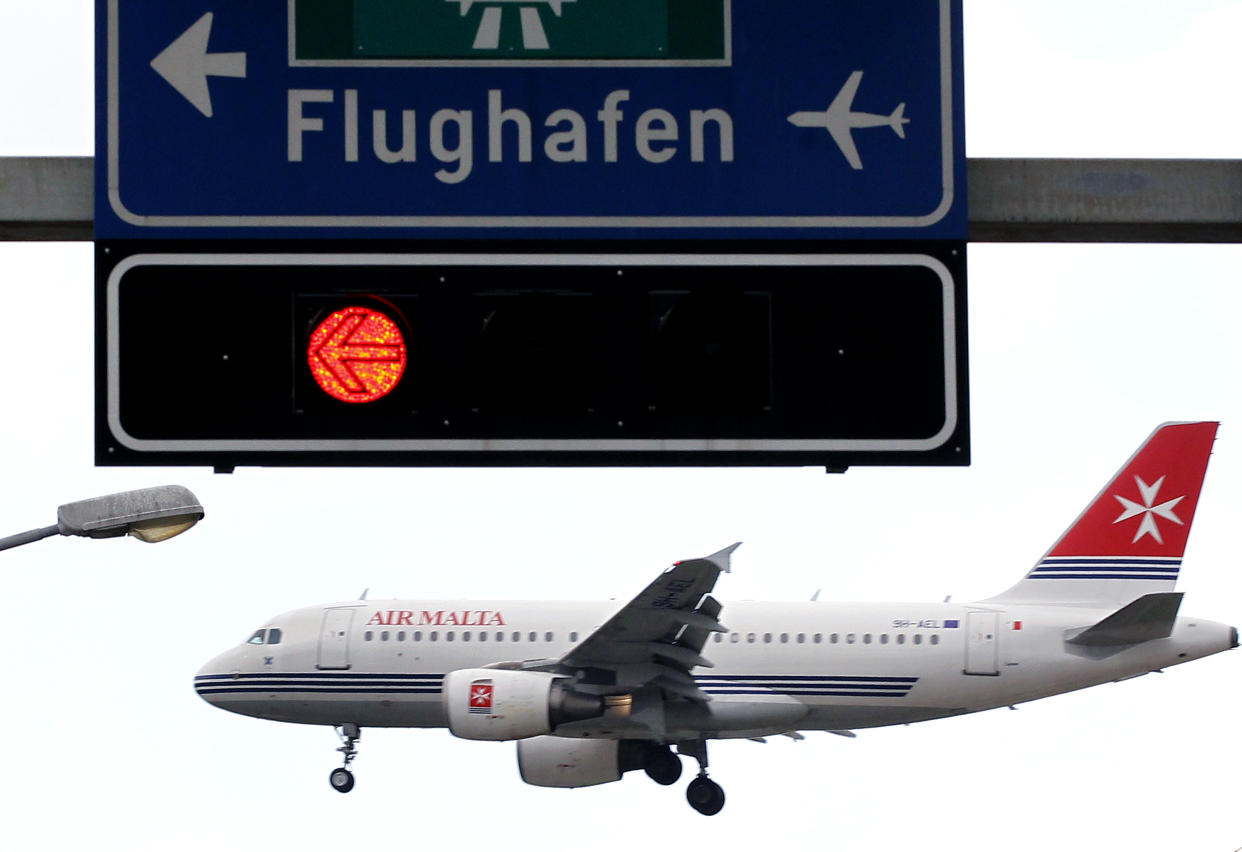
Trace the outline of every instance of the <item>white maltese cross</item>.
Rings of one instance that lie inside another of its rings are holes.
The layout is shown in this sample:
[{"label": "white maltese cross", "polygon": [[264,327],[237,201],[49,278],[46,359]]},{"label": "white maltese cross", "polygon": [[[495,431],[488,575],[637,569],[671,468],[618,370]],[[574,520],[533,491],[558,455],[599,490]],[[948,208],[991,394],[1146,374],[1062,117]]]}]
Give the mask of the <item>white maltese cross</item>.
[{"label": "white maltese cross", "polygon": [[1153,516],[1158,516],[1184,526],[1184,523],[1172,510],[1183,499],[1184,495],[1164,502],[1158,505],[1154,505],[1156,497],[1165,477],[1161,477],[1149,486],[1141,477],[1134,477],[1143,501],[1142,505],[1119,495],[1114,495],[1123,507],[1123,513],[1112,522],[1115,524],[1141,514],[1142,517],[1132,543],[1136,543],[1145,535],[1150,534],[1158,544],[1164,544]]}]

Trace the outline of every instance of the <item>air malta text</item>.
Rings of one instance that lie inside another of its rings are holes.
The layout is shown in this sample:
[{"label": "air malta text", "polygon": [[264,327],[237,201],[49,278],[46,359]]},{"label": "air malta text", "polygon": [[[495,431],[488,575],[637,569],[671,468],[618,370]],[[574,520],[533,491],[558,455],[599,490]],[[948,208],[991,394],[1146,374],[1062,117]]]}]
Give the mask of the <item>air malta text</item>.
[{"label": "air malta text", "polygon": [[498,611],[481,610],[449,611],[442,610],[417,612],[405,610],[376,611],[366,626],[379,625],[386,626],[502,626],[506,624],[502,614]]},{"label": "air malta text", "polygon": [[[659,164],[687,154],[691,162],[733,162],[733,120],[728,112],[720,108],[692,109],[681,120],[665,108],[648,108],[627,119],[630,110],[621,109],[631,98],[630,89],[616,89],[605,95],[591,125],[580,111],[559,107],[542,118],[542,156],[550,163],[602,162],[617,163],[622,157],[622,143],[629,144],[644,162]],[[466,181],[475,166],[475,117],[472,109],[441,108],[432,113],[421,133],[415,109],[370,109],[370,154],[380,162],[391,165],[417,163],[422,140],[440,167],[432,174],[446,185]],[[308,147],[326,145],[340,153],[346,163],[358,162],[363,153],[358,89],[289,89],[287,103],[287,161],[302,162]],[[532,163],[534,130],[531,115],[516,107],[505,108],[501,89],[488,90],[486,132],[489,163],[502,163],[515,156],[518,163]]]}]

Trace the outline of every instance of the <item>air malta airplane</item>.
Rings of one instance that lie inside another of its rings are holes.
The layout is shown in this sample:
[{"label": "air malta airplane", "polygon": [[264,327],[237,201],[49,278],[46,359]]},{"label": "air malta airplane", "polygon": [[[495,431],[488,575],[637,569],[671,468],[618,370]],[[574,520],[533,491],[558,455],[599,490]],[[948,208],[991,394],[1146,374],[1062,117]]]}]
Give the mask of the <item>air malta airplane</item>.
[{"label": "air malta airplane", "polygon": [[850,736],[853,729],[912,723],[1002,707],[1155,671],[1239,646],[1237,629],[1178,613],[1182,595],[1174,590],[1218,423],[1165,423],[1154,432],[1046,554],[1011,589],[975,603],[720,602],[712,591],[737,544],[709,556],[674,563],[632,600],[619,607],[615,602],[360,600],[298,609],[272,619],[242,643],[208,662],[195,678],[196,691],[208,703],[239,714],[282,721],[336,726],[344,764],[329,775],[333,788],[345,793],[355,785],[350,768],[362,727],[445,727],[462,739],[516,742],[520,775],[526,783],[549,787],[579,787],[618,781],[627,771],[642,770],[659,784],[674,784],[682,774],[682,756],[694,759],[699,771],[685,792],[692,807],[704,815],[720,812],[726,796],[707,773],[709,740],[824,731]]}]

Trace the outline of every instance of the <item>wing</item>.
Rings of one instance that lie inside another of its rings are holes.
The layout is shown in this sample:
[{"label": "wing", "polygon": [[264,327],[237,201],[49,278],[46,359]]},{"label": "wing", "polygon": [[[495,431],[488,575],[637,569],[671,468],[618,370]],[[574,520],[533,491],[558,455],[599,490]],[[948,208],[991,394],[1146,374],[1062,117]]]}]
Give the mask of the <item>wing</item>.
[{"label": "wing", "polygon": [[827,127],[830,134],[851,166],[855,170],[861,170],[863,166],[856,147],[853,141],[851,128],[847,125],[838,123],[830,123]]},{"label": "wing", "polygon": [[850,119],[852,104],[862,79],[863,71],[854,71],[830,104],[826,113],[825,125],[833,139],[853,169],[858,170],[863,168],[860,158],[852,138],[852,125]]},{"label": "wing", "polygon": [[844,117],[852,111],[852,105],[864,72],[856,70],[852,72],[850,76],[829,105],[827,113],[831,116],[836,115]]},{"label": "wing", "polygon": [[658,687],[671,694],[704,703],[710,700],[697,687],[689,671],[696,667],[713,665],[700,655],[708,635],[726,630],[717,619],[722,607],[710,594],[721,571],[729,571],[730,554],[742,543],[738,542],[709,556],[675,563],[591,634],[557,660],[557,668],[582,672],[591,680],[627,689]]}]

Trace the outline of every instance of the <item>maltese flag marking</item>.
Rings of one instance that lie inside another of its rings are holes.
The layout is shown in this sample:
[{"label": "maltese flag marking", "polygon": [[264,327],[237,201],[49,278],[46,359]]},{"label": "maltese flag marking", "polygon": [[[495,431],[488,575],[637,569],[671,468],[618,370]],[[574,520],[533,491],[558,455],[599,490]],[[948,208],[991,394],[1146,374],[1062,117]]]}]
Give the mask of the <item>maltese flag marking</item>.
[{"label": "maltese flag marking", "polygon": [[491,680],[477,680],[472,683],[469,694],[468,709],[470,713],[487,714],[491,712],[493,703],[493,693],[494,687]]}]

